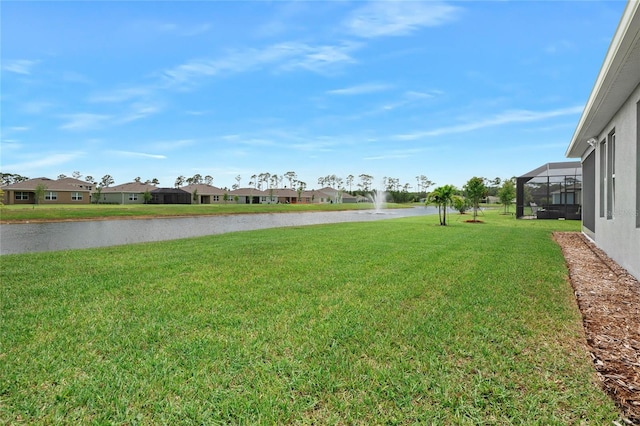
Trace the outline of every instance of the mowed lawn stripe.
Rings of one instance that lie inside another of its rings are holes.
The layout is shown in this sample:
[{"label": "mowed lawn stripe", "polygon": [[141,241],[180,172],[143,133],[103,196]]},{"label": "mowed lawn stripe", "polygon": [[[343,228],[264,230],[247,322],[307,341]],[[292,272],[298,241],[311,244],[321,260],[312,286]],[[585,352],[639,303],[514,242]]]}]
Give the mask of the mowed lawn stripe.
[{"label": "mowed lawn stripe", "polygon": [[599,388],[582,341],[581,317],[575,305],[561,252],[550,237],[552,230],[578,230],[580,223],[565,221],[519,221],[487,211],[483,224],[464,224],[464,216],[452,215],[449,227],[437,226],[437,216],[254,231],[166,242],[77,251],[1,256],[0,422],[57,423],[283,424],[410,424],[559,424],[602,423],[617,419],[616,407]]}]

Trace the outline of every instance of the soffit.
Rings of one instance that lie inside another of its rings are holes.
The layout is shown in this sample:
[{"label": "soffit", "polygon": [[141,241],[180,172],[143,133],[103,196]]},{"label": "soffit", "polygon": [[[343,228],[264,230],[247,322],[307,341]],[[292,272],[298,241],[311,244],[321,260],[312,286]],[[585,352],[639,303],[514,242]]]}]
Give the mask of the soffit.
[{"label": "soffit", "polygon": [[566,154],[567,157],[580,157],[589,147],[586,140],[598,136],[635,89],[640,83],[640,17],[639,8],[640,2],[630,1],[626,8],[597,79]]}]

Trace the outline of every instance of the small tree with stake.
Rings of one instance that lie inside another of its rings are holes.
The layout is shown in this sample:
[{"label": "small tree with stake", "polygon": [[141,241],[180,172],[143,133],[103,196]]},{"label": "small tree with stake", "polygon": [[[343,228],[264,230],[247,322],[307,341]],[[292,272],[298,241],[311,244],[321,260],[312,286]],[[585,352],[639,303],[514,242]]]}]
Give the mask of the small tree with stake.
[{"label": "small tree with stake", "polygon": [[34,209],[36,204],[40,204],[44,198],[45,192],[47,188],[44,184],[38,184],[35,188],[34,192],[35,194],[35,200]]},{"label": "small tree with stake", "polygon": [[465,196],[471,201],[473,209],[473,220],[475,223],[477,216],[477,211],[479,207],[479,203],[481,199],[487,195],[487,188],[484,183],[484,179],[479,177],[473,177],[465,184],[464,188]]},{"label": "small tree with stake", "polygon": [[516,192],[514,184],[512,180],[505,180],[502,186],[498,191],[498,196],[501,202],[504,206],[504,214],[508,214],[509,207],[512,203],[512,202],[516,195]]}]

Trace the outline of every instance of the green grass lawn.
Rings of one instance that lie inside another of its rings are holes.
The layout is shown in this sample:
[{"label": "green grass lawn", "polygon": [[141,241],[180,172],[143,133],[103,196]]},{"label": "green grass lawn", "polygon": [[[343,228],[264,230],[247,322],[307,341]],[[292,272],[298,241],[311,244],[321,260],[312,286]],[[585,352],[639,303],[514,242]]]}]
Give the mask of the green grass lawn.
[{"label": "green grass lawn", "polygon": [[0,423],[49,424],[438,424],[609,424],[619,416],[613,403],[600,389],[582,340],[582,327],[560,248],[550,239],[552,230],[579,230],[578,221],[520,221],[488,211],[484,224],[466,224],[463,216],[451,215],[449,227],[437,227],[437,216],[255,231],[120,247],[0,257]]},{"label": "green grass lawn", "polygon": [[[82,205],[9,205],[0,207],[0,220],[5,221],[63,220],[95,219],[143,216],[190,216],[228,214],[275,213],[299,212],[373,209],[372,203],[344,204],[251,204],[253,205],[229,203],[230,204],[176,205],[153,205],[149,204],[125,205],[86,204]],[[412,207],[412,205],[405,205],[388,203],[385,208],[395,208]]]}]

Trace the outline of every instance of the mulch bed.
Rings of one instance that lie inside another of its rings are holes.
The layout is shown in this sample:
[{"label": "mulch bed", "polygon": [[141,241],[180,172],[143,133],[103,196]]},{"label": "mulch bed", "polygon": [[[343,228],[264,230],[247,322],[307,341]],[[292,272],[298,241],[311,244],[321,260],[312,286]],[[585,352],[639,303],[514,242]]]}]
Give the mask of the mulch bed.
[{"label": "mulch bed", "polygon": [[575,232],[555,232],[554,239],[561,247],[569,269],[570,280],[574,290],[579,308],[582,314],[586,338],[596,371],[604,389],[619,406],[626,421],[632,424],[640,424],[640,283],[583,235]]}]

